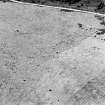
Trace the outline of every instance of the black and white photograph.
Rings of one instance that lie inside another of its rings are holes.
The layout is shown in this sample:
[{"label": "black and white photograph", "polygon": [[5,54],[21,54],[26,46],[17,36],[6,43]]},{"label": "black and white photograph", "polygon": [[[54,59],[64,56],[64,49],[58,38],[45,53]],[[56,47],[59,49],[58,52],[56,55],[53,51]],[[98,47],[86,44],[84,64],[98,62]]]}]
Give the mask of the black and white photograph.
[{"label": "black and white photograph", "polygon": [[0,0],[0,105],[105,105],[105,0]]}]

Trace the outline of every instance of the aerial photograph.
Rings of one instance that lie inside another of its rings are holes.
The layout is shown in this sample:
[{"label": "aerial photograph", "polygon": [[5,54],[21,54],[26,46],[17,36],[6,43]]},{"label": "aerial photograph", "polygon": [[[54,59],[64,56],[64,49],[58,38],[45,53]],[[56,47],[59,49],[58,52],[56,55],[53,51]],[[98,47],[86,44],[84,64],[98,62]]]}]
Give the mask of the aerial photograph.
[{"label": "aerial photograph", "polygon": [[0,105],[105,105],[105,0],[0,0]]}]

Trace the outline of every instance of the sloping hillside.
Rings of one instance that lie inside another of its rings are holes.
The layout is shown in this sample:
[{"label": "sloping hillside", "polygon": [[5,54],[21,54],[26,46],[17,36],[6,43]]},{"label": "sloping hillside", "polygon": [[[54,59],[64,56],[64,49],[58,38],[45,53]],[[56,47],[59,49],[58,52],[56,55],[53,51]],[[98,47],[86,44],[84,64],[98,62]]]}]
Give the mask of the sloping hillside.
[{"label": "sloping hillside", "polygon": [[42,6],[42,7],[29,4],[27,6],[23,3],[4,3],[0,2],[0,105],[105,105],[105,33],[105,22],[103,16],[97,15],[90,13],[73,11],[66,12],[59,8],[57,8]]}]

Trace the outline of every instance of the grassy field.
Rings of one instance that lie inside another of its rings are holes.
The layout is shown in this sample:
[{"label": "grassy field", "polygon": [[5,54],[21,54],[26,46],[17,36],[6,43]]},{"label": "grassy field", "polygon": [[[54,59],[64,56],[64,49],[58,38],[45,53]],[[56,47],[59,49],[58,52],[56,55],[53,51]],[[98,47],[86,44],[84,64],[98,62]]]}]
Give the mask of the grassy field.
[{"label": "grassy field", "polygon": [[59,8],[56,8],[44,6],[43,7],[30,5],[24,5],[24,3],[2,3],[1,1],[0,6],[0,105],[105,105],[105,39],[104,35],[105,31],[105,25],[104,16],[96,15],[92,13],[71,11],[70,12],[66,12]]}]

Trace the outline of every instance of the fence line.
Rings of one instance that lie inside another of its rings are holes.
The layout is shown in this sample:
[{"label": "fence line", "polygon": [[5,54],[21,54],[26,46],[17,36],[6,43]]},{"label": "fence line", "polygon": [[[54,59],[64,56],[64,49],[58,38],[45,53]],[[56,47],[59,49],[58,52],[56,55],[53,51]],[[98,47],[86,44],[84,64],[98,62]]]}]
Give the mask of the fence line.
[{"label": "fence line", "polygon": [[62,9],[74,11],[79,12],[87,13],[96,15],[103,16],[104,18],[105,14],[98,13],[87,11],[75,9],[71,8],[61,7],[57,6],[59,7],[55,6],[51,6],[38,4],[25,2],[18,1],[14,0],[10,0],[10,2],[23,4],[26,5],[31,5],[38,6],[51,8]]}]

